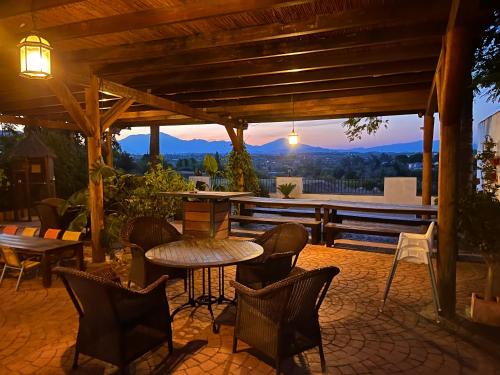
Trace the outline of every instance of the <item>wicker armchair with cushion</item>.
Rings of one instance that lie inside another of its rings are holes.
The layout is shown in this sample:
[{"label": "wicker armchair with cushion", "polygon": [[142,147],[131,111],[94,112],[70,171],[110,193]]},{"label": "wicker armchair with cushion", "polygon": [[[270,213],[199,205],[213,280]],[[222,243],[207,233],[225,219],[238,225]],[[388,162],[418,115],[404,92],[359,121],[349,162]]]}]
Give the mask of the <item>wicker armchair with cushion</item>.
[{"label": "wicker armchair with cushion", "polygon": [[150,216],[131,219],[122,230],[121,239],[122,246],[130,247],[132,255],[132,261],[130,269],[128,285],[130,287],[131,282],[140,287],[145,287],[162,275],[167,275],[171,278],[183,278],[186,286],[187,274],[186,270],[156,265],[152,263],[145,257],[145,253],[152,248],[158,245],[171,242],[176,241],[181,239],[181,235],[166,219]]},{"label": "wicker armchair with cushion", "polygon": [[277,374],[279,374],[281,360],[318,346],[323,371],[325,371],[325,362],[322,344],[318,313],[320,307],[333,278],[340,270],[336,267],[326,267],[309,271],[301,272],[259,290],[253,290],[237,282],[231,281],[231,285],[235,287],[238,300],[236,322],[234,333],[233,352],[237,351],[237,339],[241,340],[275,360]]},{"label": "wicker armchair with cushion", "polygon": [[89,273],[61,267],[57,267],[53,270],[61,277],[69,295],[79,315],[79,328],[76,342],[73,368],[77,367],[80,353],[111,363],[119,367],[121,373],[125,372],[126,366],[131,362],[167,341],[170,354],[173,350],[171,322],[168,302],[165,291],[167,276],[161,277],[144,290],[135,291],[122,287],[116,274],[110,269],[101,270],[94,273]]},{"label": "wicker armchair with cushion", "polygon": [[236,274],[236,281],[254,289],[258,289],[287,277],[296,264],[299,255],[308,242],[308,233],[306,229],[303,225],[296,223],[285,223],[274,228],[266,232],[254,241],[264,248],[264,253],[259,257],[250,261],[238,264]]}]

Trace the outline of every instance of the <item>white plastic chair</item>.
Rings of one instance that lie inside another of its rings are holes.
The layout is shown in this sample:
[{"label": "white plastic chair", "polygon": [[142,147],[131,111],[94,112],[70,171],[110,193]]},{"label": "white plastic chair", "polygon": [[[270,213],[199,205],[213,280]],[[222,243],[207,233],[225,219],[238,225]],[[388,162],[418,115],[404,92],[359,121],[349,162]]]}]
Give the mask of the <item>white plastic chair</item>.
[{"label": "white plastic chair", "polygon": [[433,245],[435,223],[431,222],[426,233],[425,234],[407,233],[401,233],[400,236],[393,263],[385,289],[381,305],[378,311],[382,312],[397,268],[398,262],[403,259],[413,263],[422,264],[422,263],[427,264],[430,278],[434,304],[438,323],[439,321],[439,313],[441,310],[436,285],[436,281],[433,267],[431,259],[431,253]]}]

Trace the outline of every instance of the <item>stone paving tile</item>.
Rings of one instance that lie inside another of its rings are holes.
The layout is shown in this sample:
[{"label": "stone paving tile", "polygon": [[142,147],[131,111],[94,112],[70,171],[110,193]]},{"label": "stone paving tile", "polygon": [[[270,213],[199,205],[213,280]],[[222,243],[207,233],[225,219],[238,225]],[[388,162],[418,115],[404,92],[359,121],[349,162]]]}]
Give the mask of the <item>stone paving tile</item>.
[{"label": "stone paving tile", "polygon": [[[320,316],[328,374],[500,374],[500,365],[496,359],[467,342],[443,329],[423,316],[434,318],[429,281],[425,266],[403,262],[398,269],[384,313],[378,313],[379,303],[392,260],[390,255],[327,248],[322,246],[307,246],[299,260],[299,266],[307,269],[334,264],[342,270],[334,280],[320,312]],[[52,288],[43,289],[40,279],[28,279],[22,283],[19,292],[14,292],[15,278],[9,277],[0,287],[0,374],[68,374],[70,370],[77,327],[77,315],[60,280],[55,278]],[[272,361],[261,356],[243,343],[239,344],[239,353],[232,354],[232,327],[222,326],[219,334],[212,333],[208,311],[201,307],[195,310],[183,310],[177,315],[173,324],[175,353],[169,356],[165,345],[135,361],[130,367],[130,374],[143,374],[273,374]],[[479,264],[458,263],[458,308],[463,310],[468,303],[471,291],[481,290],[484,279],[484,266]],[[321,373],[318,351],[313,349],[282,363],[285,374],[310,374]],[[111,374],[116,372],[116,367],[82,355],[76,374]],[[172,309],[184,302],[182,282],[171,282],[167,289]],[[125,256],[122,261],[113,263],[126,282],[127,263]],[[226,282],[234,276],[234,267],[226,271]],[[215,314],[220,313],[224,306],[215,306]],[[227,284],[226,290],[232,298],[231,288]]]}]

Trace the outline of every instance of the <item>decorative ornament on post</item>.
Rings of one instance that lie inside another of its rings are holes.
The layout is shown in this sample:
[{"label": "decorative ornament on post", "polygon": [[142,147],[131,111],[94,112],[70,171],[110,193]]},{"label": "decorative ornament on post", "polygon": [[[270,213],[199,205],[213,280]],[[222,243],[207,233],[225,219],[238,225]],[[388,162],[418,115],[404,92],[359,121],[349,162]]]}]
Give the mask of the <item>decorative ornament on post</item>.
[{"label": "decorative ornament on post", "polygon": [[[51,52],[52,48],[47,40],[37,35],[36,31],[32,31],[31,34],[22,39],[18,45],[20,60],[20,76],[25,78],[34,79],[48,79],[52,78],[51,71]],[[33,10],[31,11],[33,28],[36,30]]]},{"label": "decorative ornament on post", "polygon": [[294,118],[295,120],[294,111],[294,106],[293,93],[292,96],[292,132],[288,134],[288,140],[289,144],[293,146],[298,144],[299,140],[299,136],[298,135],[295,131],[294,126]]}]

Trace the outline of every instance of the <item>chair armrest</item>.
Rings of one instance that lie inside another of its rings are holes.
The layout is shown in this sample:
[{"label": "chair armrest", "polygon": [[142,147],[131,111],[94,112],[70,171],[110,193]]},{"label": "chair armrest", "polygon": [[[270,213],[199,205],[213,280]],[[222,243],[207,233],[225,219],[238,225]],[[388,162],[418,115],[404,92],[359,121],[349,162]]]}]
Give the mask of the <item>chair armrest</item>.
[{"label": "chair armrest", "polygon": [[276,287],[275,287],[277,283],[274,283],[263,288],[255,290],[244,285],[234,280],[230,280],[230,285],[235,288],[235,292],[240,294],[254,298],[258,298],[260,299],[265,297],[276,292]]},{"label": "chair armrest", "polygon": [[137,291],[132,290],[134,291],[132,292],[142,295],[146,295],[154,293],[154,292],[162,286],[164,290],[165,286],[165,285],[168,279],[169,279],[168,275],[162,275],[154,282],[147,286],[147,287]]},{"label": "chair armrest", "polygon": [[288,257],[292,257],[296,255],[294,252],[287,252],[283,253],[278,253],[272,254],[266,258],[268,259],[266,260],[271,260],[283,258]]},{"label": "chair armrest", "polygon": [[400,232],[400,238],[402,239],[406,238],[407,239],[424,240],[426,239],[425,234],[413,233],[402,232],[401,234]]}]

